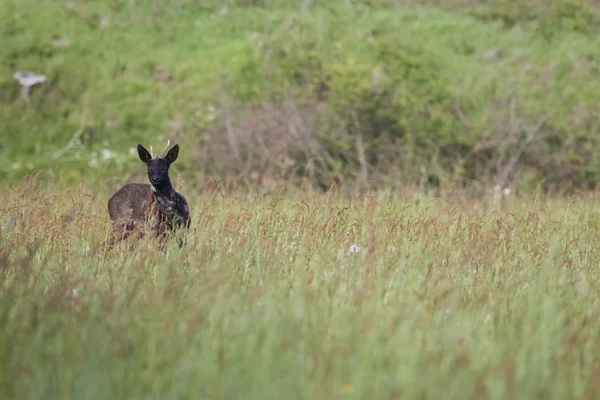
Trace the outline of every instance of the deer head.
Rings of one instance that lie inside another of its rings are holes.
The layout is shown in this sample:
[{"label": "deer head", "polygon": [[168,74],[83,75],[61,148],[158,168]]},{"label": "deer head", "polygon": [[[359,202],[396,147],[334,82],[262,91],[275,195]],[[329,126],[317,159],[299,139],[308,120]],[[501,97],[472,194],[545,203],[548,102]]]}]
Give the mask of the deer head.
[{"label": "deer head", "polygon": [[138,144],[137,149],[140,160],[146,164],[148,168],[148,177],[152,186],[158,188],[166,185],[170,185],[170,181],[168,173],[170,165],[177,159],[179,151],[178,143],[170,149],[165,157],[154,157],[140,144]]}]

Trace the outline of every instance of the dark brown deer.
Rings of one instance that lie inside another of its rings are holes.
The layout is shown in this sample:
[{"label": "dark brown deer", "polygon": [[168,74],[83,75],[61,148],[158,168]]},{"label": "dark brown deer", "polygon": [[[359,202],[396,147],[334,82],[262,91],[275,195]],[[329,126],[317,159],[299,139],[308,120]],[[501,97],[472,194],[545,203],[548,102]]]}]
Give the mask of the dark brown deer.
[{"label": "dark brown deer", "polygon": [[[117,241],[124,239],[136,231],[142,235],[149,232],[156,237],[163,237],[167,232],[174,231],[184,225],[188,229],[191,223],[188,203],[184,197],[173,188],[168,172],[171,165],[177,159],[179,151],[179,145],[173,146],[164,157],[154,157],[139,143],[137,147],[139,158],[147,165],[150,184],[132,183],[126,184],[110,197],[108,204],[108,211],[115,228],[114,236],[108,241],[111,249]],[[180,240],[179,247],[183,244]]]}]

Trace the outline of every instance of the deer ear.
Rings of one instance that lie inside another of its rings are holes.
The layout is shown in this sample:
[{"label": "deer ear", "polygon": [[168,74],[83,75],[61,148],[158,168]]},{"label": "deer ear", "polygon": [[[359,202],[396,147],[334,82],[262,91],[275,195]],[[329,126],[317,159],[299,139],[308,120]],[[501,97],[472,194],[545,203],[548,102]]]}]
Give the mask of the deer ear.
[{"label": "deer ear", "polygon": [[174,162],[178,157],[179,149],[179,145],[177,144],[172,148],[171,148],[165,157],[165,158],[169,163],[170,164]]},{"label": "deer ear", "polygon": [[137,148],[139,157],[142,162],[147,163],[152,158],[149,152],[140,144],[138,144]]}]

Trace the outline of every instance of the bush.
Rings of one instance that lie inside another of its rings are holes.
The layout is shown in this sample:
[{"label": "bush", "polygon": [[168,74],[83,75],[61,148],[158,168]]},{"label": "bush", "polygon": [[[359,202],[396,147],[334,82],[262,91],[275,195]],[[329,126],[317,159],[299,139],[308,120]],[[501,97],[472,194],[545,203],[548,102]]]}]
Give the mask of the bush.
[{"label": "bush", "polygon": [[487,2],[471,7],[468,13],[485,21],[499,21],[506,27],[520,25],[534,32],[538,32],[548,38],[570,32],[589,34],[597,32],[600,26],[600,13],[597,8],[586,2],[575,0],[560,0],[551,2],[540,0],[529,0],[525,1],[513,0],[502,0],[498,1]]},{"label": "bush", "polygon": [[[574,131],[571,102],[581,101],[583,95],[570,90],[578,83],[559,80],[553,82],[544,75],[557,74],[562,67],[532,66],[528,57],[509,66],[508,73],[498,72],[487,82],[489,71],[508,58],[511,50],[494,49],[483,52],[477,41],[467,40],[480,29],[455,20],[451,26],[442,14],[433,13],[431,27],[420,28],[420,35],[429,29],[446,30],[456,35],[446,43],[432,44],[432,34],[423,38],[407,28],[401,36],[391,26],[393,19],[381,18],[379,26],[363,28],[360,16],[355,26],[362,43],[343,31],[318,31],[315,21],[292,16],[285,22],[286,30],[268,36],[261,47],[265,58],[251,63],[266,65],[263,72],[266,85],[257,89],[258,104],[248,104],[245,99],[212,124],[209,143],[203,141],[200,160],[213,160],[200,165],[211,175],[241,177],[251,174],[295,181],[310,180],[322,187],[343,181],[358,181],[365,185],[369,179],[383,185],[414,183],[438,186],[457,185],[509,185],[517,181],[522,185],[566,185],[593,187],[597,181],[597,165],[589,150],[597,146],[592,113],[581,114]],[[566,91],[571,93],[569,101],[559,105],[547,92]],[[408,12],[400,20],[406,25],[420,20],[421,14]],[[468,65],[473,76],[463,77],[453,57]],[[238,159],[224,156],[230,149],[232,140],[238,142]],[[460,89],[461,85],[475,80],[474,90]]]}]

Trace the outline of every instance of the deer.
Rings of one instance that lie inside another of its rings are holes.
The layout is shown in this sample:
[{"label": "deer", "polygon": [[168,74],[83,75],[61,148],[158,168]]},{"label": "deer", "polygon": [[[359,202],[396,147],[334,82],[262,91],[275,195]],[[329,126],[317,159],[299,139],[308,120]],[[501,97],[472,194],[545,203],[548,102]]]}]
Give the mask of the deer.
[{"label": "deer", "polygon": [[[147,168],[149,183],[128,183],[123,186],[108,199],[108,212],[114,228],[113,236],[108,243],[110,249],[118,242],[126,238],[136,231],[142,236],[149,232],[155,237],[165,237],[167,233],[172,232],[182,227],[189,229],[191,222],[189,207],[185,197],[174,189],[169,176],[169,167],[177,160],[180,146],[176,144],[164,155],[170,144],[170,140],[163,151],[164,156],[154,157],[140,144],[136,145],[139,159],[146,164]],[[179,241],[179,248],[183,246],[183,241]]]}]

